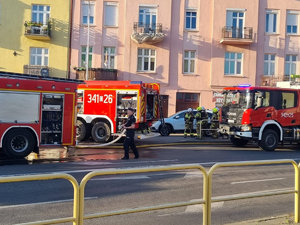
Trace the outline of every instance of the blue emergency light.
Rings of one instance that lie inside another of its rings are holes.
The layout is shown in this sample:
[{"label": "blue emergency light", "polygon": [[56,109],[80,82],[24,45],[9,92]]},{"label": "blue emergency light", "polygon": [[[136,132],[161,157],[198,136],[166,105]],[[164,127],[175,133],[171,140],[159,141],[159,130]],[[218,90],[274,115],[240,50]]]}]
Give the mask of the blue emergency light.
[{"label": "blue emergency light", "polygon": [[237,86],[239,87],[243,87],[241,88],[246,87],[251,87],[251,85],[249,84],[241,84],[239,85]]}]

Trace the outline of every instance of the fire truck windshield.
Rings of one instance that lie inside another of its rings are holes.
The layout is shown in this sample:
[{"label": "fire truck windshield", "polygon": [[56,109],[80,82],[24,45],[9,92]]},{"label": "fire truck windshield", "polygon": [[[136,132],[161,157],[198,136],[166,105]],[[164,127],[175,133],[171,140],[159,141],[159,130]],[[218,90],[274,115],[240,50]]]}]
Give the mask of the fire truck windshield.
[{"label": "fire truck windshield", "polygon": [[251,107],[251,103],[250,92],[246,90],[234,90],[230,91],[226,91],[224,94],[224,106],[238,107],[244,109],[249,109],[247,108]]}]

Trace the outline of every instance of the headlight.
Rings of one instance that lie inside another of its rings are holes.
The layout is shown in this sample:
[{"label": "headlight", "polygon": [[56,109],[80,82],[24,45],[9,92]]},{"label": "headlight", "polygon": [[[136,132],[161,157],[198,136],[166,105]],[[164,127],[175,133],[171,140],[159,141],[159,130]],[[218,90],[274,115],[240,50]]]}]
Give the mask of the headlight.
[{"label": "headlight", "polygon": [[247,132],[252,130],[251,126],[249,125],[243,125],[241,128],[242,133],[243,132]]}]

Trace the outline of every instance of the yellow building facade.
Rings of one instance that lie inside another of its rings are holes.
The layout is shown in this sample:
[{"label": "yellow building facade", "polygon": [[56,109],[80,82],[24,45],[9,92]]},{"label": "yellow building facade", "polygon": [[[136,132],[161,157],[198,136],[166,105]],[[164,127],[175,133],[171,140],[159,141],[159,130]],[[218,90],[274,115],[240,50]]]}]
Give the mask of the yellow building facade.
[{"label": "yellow building facade", "polygon": [[71,0],[0,0],[0,71],[23,73],[38,75],[67,78],[69,74],[69,47],[70,43],[71,7]]}]

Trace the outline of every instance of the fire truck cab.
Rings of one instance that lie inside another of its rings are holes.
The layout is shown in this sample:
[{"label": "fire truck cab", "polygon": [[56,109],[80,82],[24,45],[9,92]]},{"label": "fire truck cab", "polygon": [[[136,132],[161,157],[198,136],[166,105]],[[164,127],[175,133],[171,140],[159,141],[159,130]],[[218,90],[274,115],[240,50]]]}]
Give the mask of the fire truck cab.
[{"label": "fire truck cab", "polygon": [[57,145],[72,146],[76,144],[75,121],[76,123],[76,92],[77,86],[80,81],[57,78],[44,77],[13,73],[4,72],[0,72],[0,150],[4,152],[8,157],[17,158],[25,157],[34,151],[37,152],[40,146],[53,146]]},{"label": "fire truck cab", "polygon": [[242,146],[247,144],[249,140],[256,141],[262,150],[271,151],[275,150],[279,142],[295,142],[300,143],[300,90],[289,88],[253,87],[246,85],[242,85],[237,87],[229,87],[224,89],[224,104],[221,111],[220,122],[220,133],[229,136],[233,144],[238,146]]},{"label": "fire truck cab", "polygon": [[137,121],[136,128],[140,130],[147,130],[151,125],[152,121],[158,118],[158,98],[160,86],[155,83],[145,83],[138,81],[86,81],[86,83],[78,86],[78,104],[77,127],[77,140],[81,141],[92,136],[93,140],[101,143],[108,142],[112,136],[119,134],[121,130],[121,125],[127,120],[127,109],[130,107],[135,109],[135,114]]}]

